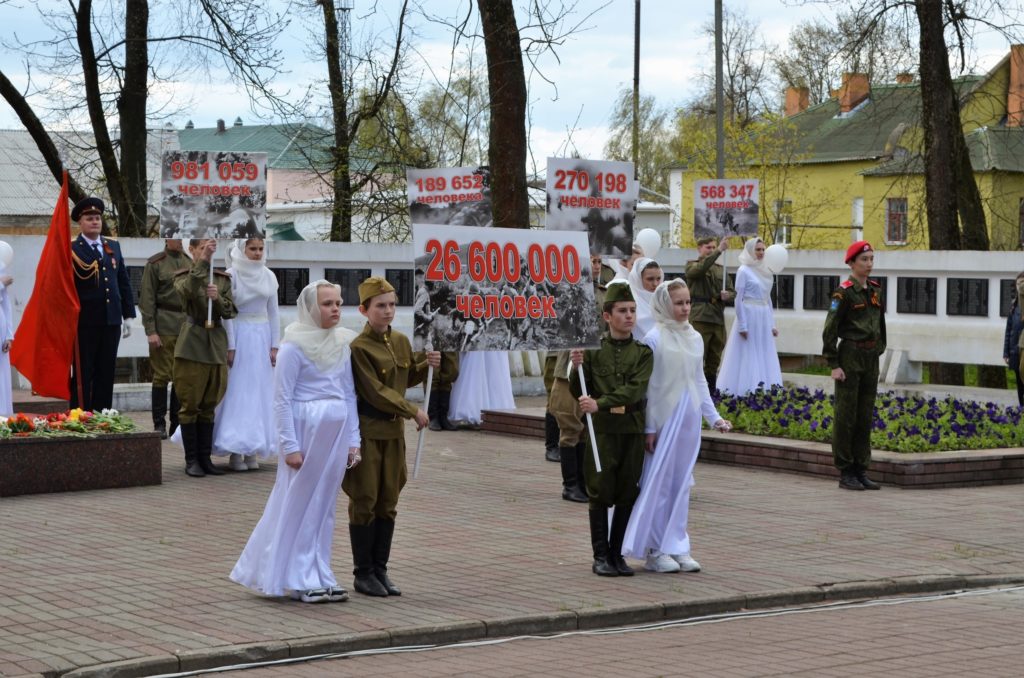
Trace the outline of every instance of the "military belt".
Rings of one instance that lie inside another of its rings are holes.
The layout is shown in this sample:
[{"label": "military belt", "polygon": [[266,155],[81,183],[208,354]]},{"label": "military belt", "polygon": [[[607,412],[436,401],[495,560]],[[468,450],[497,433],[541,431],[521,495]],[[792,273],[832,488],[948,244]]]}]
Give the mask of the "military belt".
[{"label": "military belt", "polygon": [[[185,322],[191,325],[196,326],[205,327],[206,319],[198,320],[195,319],[190,316],[186,316]],[[218,327],[221,326],[221,320],[218,318],[213,320],[214,327]]]},{"label": "military belt", "polygon": [[387,413],[377,408],[368,402],[361,400],[357,400],[357,410],[359,415],[372,419],[386,421],[394,421],[398,419],[400,415]]},{"label": "military belt", "polygon": [[610,414],[615,414],[617,415],[633,413],[638,411],[642,411],[646,410],[647,400],[645,399],[638,402],[626,405],[608,408],[606,411]]},{"label": "military belt", "polygon": [[876,348],[878,341],[874,340],[857,341],[855,340],[843,339],[843,342],[852,344],[857,349],[867,350]]}]

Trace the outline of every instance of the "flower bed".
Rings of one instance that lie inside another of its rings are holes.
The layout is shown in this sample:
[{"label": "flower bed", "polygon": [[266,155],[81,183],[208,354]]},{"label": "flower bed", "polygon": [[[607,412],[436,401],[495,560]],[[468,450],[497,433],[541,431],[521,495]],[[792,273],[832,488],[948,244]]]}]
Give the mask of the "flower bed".
[{"label": "flower bed", "polygon": [[0,497],[29,494],[161,484],[161,446],[159,434],[154,432],[136,432],[133,422],[112,409],[97,413],[75,411],[39,416],[20,414],[0,420]]},{"label": "flower bed", "polygon": [[[1024,447],[1024,429],[1021,425],[1022,410],[1018,407],[1002,407],[992,403],[979,403],[948,398],[944,399],[898,396],[890,392],[882,392],[876,400],[871,438],[871,448],[902,453],[933,452],[967,449],[982,449]],[[803,388],[773,386],[741,396],[722,395],[716,399],[721,415],[732,422],[735,429],[749,434],[830,443],[832,438],[833,396],[822,391]]]}]

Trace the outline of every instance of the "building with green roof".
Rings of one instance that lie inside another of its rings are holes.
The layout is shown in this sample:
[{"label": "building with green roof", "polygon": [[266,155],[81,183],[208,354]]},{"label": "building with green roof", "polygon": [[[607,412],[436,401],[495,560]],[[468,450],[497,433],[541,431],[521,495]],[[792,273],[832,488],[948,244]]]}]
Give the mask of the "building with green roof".
[{"label": "building with green roof", "polygon": [[[806,249],[840,249],[864,237],[879,249],[928,249],[928,238],[925,211],[920,86],[910,75],[900,76],[895,84],[873,84],[862,74],[848,74],[832,98],[815,106],[807,106],[807,91],[792,87],[786,92],[786,116],[759,127],[757,132],[733,145],[749,149],[746,158],[731,161],[726,177],[760,179],[760,218],[762,238]],[[1010,54],[986,74],[961,77],[955,81],[965,137],[987,217],[992,249],[1019,249],[1024,240],[1024,46],[1012,46]],[[680,213],[682,245],[693,246],[693,182],[714,177],[692,157],[669,169],[673,203]]]}]

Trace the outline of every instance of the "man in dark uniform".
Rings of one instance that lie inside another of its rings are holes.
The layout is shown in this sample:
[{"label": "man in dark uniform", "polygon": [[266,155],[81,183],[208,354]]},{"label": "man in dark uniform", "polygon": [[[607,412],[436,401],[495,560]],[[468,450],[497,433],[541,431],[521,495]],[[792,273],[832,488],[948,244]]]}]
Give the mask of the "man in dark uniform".
[{"label": "man in dark uniform", "polygon": [[834,462],[841,475],[839,487],[850,490],[877,490],[881,487],[865,475],[871,458],[870,439],[879,372],[879,357],[886,349],[884,305],[879,283],[868,278],[873,268],[874,253],[869,243],[859,240],[846,251],[846,263],[851,267],[851,276],[833,293],[823,332],[823,355],[832,369],[831,375],[835,382],[834,417],[832,440]]},{"label": "man in dark uniform", "polygon": [[114,376],[119,340],[130,336],[130,325],[125,321],[136,316],[133,295],[128,274],[119,245],[114,239],[101,237],[103,204],[100,198],[90,197],[78,202],[71,211],[71,218],[78,223],[80,234],[72,243],[72,268],[80,305],[77,334],[78,366],[73,372],[70,383],[70,407],[96,411],[112,407]]},{"label": "man in dark uniform", "polygon": [[704,370],[710,391],[715,392],[717,375],[726,341],[724,313],[725,303],[735,298],[735,291],[731,286],[723,287],[724,271],[721,264],[716,263],[721,254],[728,248],[727,239],[723,237],[720,242],[714,236],[698,239],[698,259],[688,261],[685,271],[686,282],[691,291],[692,307],[689,323],[698,331],[704,342]]},{"label": "man in dark uniform", "polygon": [[402,593],[386,574],[394,532],[399,494],[407,479],[404,419],[414,419],[419,430],[428,424],[428,415],[405,398],[405,390],[425,380],[429,365],[440,366],[440,353],[433,351],[427,352],[421,361],[415,362],[409,339],[390,327],[396,311],[396,294],[393,286],[383,277],[370,277],[359,285],[360,312],[368,319],[363,331],[350,345],[361,436],[361,463],[346,472],[341,486],[349,498],[349,527],[354,566],[354,587],[357,592],[373,596],[396,596]]},{"label": "man in dark uniform", "polygon": [[[227,359],[228,341],[222,321],[236,317],[237,310],[232,297],[230,275],[215,270],[212,284],[210,280],[210,269],[216,246],[215,239],[193,239],[189,245],[194,260],[190,268],[178,272],[173,285],[179,296],[185,317],[175,345],[174,378],[175,388],[181,403],[179,419],[186,462],[186,473],[193,477],[225,474],[211,462],[215,409],[225,393],[228,375]],[[212,328],[206,325],[211,299],[212,303]]]},{"label": "man in dark uniform", "polygon": [[[178,424],[178,413],[180,406],[173,384],[170,393],[170,407],[168,408],[168,384],[173,381],[173,371],[175,344],[185,318],[180,296],[174,287],[174,278],[177,273],[191,267],[192,262],[183,251],[181,241],[177,239],[167,239],[163,251],[149,258],[143,272],[139,303],[143,326],[148,341],[150,362],[153,372],[151,405],[154,428],[164,438],[173,433]],[[170,413],[170,427],[169,432],[164,417]]]},{"label": "man in dark uniform", "polygon": [[[588,449],[584,461],[584,472],[589,500],[589,516],[594,559],[591,571],[601,576],[630,576],[634,573],[621,556],[621,547],[632,509],[639,492],[638,487],[644,460],[646,390],[653,368],[654,357],[651,349],[633,339],[632,332],[636,318],[636,304],[628,284],[624,282],[607,285],[603,316],[609,331],[602,336],[600,348],[584,351],[577,349],[570,352],[573,366],[582,365],[589,396],[583,396],[578,371],[574,370],[571,383],[573,394],[579,397],[580,410],[592,416],[602,471],[597,472],[592,449]],[[609,532],[608,509],[615,506]]]}]

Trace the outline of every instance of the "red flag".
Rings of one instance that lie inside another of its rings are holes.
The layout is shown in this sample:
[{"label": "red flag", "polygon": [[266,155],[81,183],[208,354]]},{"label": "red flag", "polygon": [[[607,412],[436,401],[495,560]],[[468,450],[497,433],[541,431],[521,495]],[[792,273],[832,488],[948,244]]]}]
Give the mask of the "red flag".
[{"label": "red flag", "polygon": [[67,172],[64,172],[61,190],[36,272],[35,283],[30,299],[26,305],[11,348],[11,362],[31,383],[33,389],[38,395],[69,399],[69,377],[74,351],[80,305],[73,278]]}]

